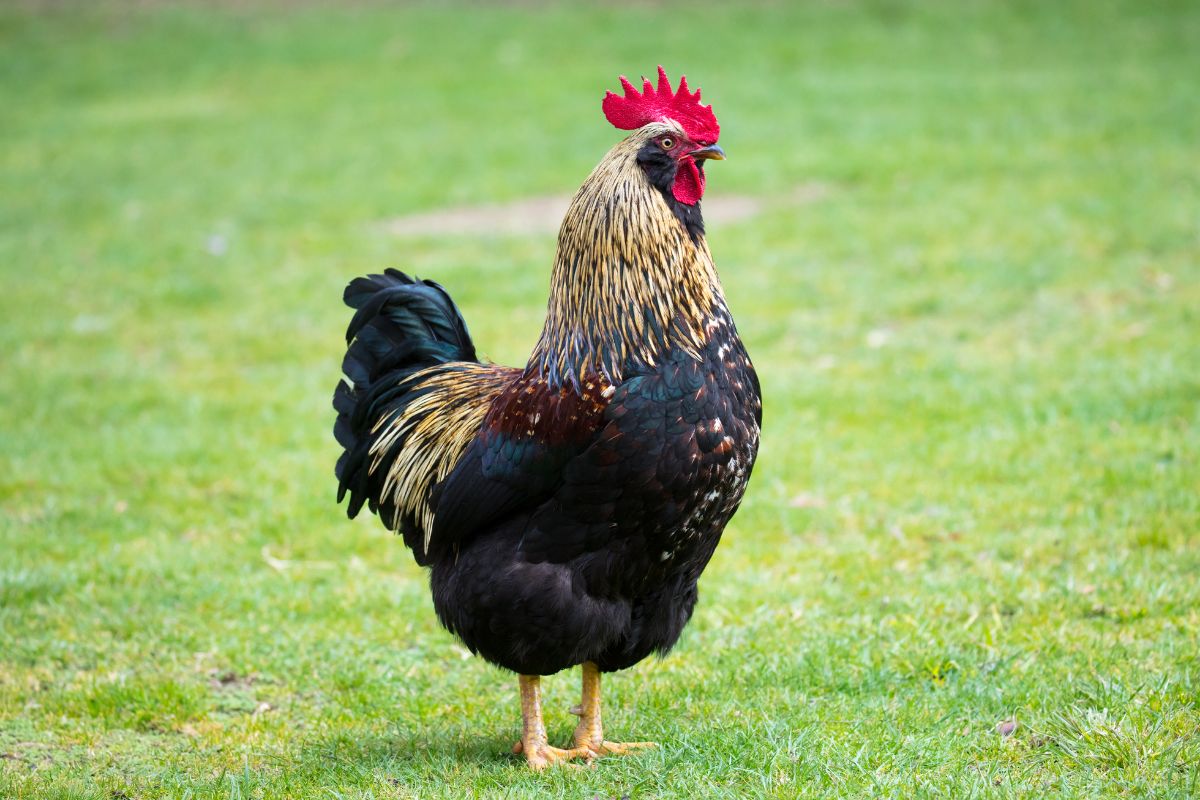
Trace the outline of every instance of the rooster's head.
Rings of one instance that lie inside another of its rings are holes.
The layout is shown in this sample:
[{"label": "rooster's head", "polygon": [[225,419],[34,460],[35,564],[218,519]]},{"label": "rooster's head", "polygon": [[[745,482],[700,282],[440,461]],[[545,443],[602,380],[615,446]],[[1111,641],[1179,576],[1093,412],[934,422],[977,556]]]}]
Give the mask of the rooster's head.
[{"label": "rooster's head", "polygon": [[638,137],[644,141],[638,153],[638,161],[653,184],[664,191],[669,190],[677,202],[693,207],[701,199],[705,187],[704,161],[709,159],[724,160],[724,152],[716,143],[719,137],[719,125],[710,105],[700,105],[700,91],[689,92],[686,76],[681,76],[678,90],[673,90],[663,67],[659,65],[657,88],[644,78],[641,93],[623,76],[619,77],[625,95],[607,92],[602,107],[607,119],[620,130],[639,130]]}]

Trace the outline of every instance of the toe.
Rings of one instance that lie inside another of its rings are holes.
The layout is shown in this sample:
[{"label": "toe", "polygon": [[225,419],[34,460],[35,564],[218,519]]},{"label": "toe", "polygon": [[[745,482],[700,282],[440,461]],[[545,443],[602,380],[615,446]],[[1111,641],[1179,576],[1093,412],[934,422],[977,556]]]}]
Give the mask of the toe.
[{"label": "toe", "polygon": [[657,743],[651,742],[633,742],[623,743],[604,741],[598,748],[594,748],[598,755],[628,755],[637,751],[658,747]]}]

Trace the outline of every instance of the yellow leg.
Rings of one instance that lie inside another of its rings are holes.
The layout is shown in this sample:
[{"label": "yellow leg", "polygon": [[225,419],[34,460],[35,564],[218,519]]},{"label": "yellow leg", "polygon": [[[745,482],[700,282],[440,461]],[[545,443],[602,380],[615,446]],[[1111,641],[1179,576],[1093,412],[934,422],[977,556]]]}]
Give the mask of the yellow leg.
[{"label": "yellow leg", "polygon": [[514,753],[524,753],[530,767],[537,771],[541,771],[552,764],[578,758],[590,760],[593,756],[590,750],[581,746],[566,750],[552,747],[548,744],[547,735],[542,716],[539,676],[519,675],[523,727],[521,740],[513,749]]},{"label": "yellow leg", "polygon": [[619,743],[606,741],[603,736],[601,713],[600,670],[594,662],[585,662],[582,666],[582,694],[580,707],[571,710],[580,716],[580,721],[575,731],[574,742],[576,748],[586,749],[596,756],[611,755],[626,755],[633,751],[658,746],[652,742]]}]

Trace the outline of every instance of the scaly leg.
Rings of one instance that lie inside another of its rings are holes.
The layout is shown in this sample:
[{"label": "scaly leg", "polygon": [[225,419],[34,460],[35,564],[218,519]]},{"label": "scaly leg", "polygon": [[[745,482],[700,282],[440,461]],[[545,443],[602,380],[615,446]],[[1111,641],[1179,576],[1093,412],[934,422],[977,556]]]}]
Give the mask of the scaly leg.
[{"label": "scaly leg", "polygon": [[626,755],[636,750],[658,746],[652,742],[617,743],[604,740],[601,720],[600,673],[598,666],[592,662],[585,662],[582,666],[582,696],[580,706],[571,711],[580,715],[580,721],[574,733],[574,743],[576,747],[588,750],[596,756],[611,755]]},{"label": "scaly leg", "polygon": [[547,735],[542,716],[539,676],[519,675],[523,727],[521,739],[513,749],[514,753],[524,753],[531,768],[540,771],[554,763],[565,762],[575,758],[592,759],[593,753],[585,747],[577,747],[567,750],[552,747],[548,744]]}]

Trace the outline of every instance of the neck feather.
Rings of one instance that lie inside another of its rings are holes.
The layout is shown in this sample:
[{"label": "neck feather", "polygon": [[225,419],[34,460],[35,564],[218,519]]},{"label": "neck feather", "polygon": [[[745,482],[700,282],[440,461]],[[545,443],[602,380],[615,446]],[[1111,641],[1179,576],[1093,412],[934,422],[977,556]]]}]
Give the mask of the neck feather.
[{"label": "neck feather", "polygon": [[526,370],[539,372],[554,385],[577,384],[587,376],[598,373],[612,383],[659,362],[663,354],[680,348],[696,354],[705,340],[704,322],[724,298],[704,236],[691,236],[659,191],[651,185],[636,159],[639,143],[632,137],[617,145],[590,175],[572,201],[561,226],[545,326]]}]

